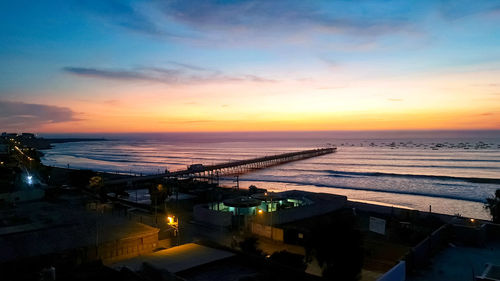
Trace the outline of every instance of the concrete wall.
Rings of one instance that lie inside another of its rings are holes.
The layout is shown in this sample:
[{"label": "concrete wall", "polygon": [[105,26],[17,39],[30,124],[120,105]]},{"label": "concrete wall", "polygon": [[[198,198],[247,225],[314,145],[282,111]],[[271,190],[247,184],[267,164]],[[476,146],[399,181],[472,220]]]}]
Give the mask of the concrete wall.
[{"label": "concrete wall", "polygon": [[275,241],[283,242],[284,234],[284,233],[283,229],[273,227],[256,223],[251,223],[250,226],[251,233],[271,239]]},{"label": "concrete wall", "polygon": [[432,213],[410,209],[396,207],[390,206],[379,205],[361,202],[353,201],[348,201],[347,207],[362,211],[388,215],[392,215],[400,217],[415,217],[431,215],[442,220],[443,222],[450,223],[456,218],[456,216],[436,213]]},{"label": "concrete wall", "polygon": [[405,281],[406,279],[406,266],[405,261],[400,261],[399,263],[383,275],[376,280],[378,281]]},{"label": "concrete wall", "polygon": [[228,212],[221,211],[217,211],[208,209],[206,204],[203,204],[194,206],[193,211],[194,220],[198,222],[205,223],[218,226],[228,227],[232,225],[232,213]]},{"label": "concrete wall", "polygon": [[90,256],[92,257],[94,253],[97,255],[92,258],[98,258],[103,260],[103,262],[108,264],[116,261],[133,257],[146,253],[150,253],[157,248],[158,244],[158,233],[156,232],[138,237],[121,239],[116,241],[104,243],[100,245],[96,250],[94,246],[88,249]]},{"label": "concrete wall", "polygon": [[418,244],[418,245],[411,249],[404,259],[408,270],[413,270],[421,268],[425,266],[429,261],[433,254],[441,250],[448,240],[449,238],[450,225],[443,225],[438,229],[434,231],[431,235]]}]

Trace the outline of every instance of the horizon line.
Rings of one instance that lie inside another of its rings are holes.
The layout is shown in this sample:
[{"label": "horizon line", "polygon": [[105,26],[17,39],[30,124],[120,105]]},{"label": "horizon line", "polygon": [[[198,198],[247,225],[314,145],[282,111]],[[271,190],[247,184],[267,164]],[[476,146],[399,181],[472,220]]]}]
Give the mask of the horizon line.
[{"label": "horizon line", "polygon": [[[494,129],[377,129],[355,130],[259,130],[237,131],[122,131],[118,132],[108,131],[110,132],[102,131],[85,131],[77,132],[79,131],[65,132],[34,132],[34,134],[196,134],[200,133],[204,134],[209,133],[207,134],[238,133],[324,133],[333,132],[346,133],[369,132],[500,132],[500,128],[496,128]],[[33,133],[33,131],[25,130],[26,131],[12,132],[10,133]],[[8,133],[8,131],[3,131]]]}]

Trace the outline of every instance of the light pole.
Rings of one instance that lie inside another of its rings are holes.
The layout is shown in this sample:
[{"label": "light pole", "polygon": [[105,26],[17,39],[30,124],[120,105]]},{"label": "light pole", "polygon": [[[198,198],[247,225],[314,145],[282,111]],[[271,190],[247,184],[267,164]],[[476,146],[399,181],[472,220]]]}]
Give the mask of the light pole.
[{"label": "light pole", "polygon": [[179,230],[179,223],[178,218],[172,215],[167,217],[167,225],[173,228],[174,230],[174,236],[178,237],[177,238],[177,245],[181,244],[180,243]]}]

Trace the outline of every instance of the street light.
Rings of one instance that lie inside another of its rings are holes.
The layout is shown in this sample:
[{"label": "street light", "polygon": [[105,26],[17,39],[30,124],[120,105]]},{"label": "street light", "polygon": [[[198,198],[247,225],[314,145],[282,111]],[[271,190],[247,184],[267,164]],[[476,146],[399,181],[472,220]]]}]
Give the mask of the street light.
[{"label": "street light", "polygon": [[174,222],[174,218],[172,216],[168,216],[167,219],[169,225],[173,225]]},{"label": "street light", "polygon": [[174,230],[174,236],[177,236],[177,245],[181,244],[180,243],[179,236],[179,222],[176,218],[175,216],[171,215],[172,216],[167,216],[167,225],[173,228]]}]

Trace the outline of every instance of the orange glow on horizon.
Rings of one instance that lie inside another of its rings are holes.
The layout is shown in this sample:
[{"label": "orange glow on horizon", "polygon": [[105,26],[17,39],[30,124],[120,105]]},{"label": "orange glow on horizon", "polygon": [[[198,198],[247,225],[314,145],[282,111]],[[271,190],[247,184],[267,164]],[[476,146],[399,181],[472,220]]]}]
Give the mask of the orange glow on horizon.
[{"label": "orange glow on horizon", "polygon": [[388,113],[382,114],[362,112],[358,114],[312,114],[280,116],[274,116],[268,115],[264,117],[244,118],[239,120],[217,119],[200,120],[195,118],[192,120],[179,118],[146,116],[117,116],[113,118],[107,117],[105,122],[95,119],[57,124],[50,124],[41,129],[46,132],[114,132],[118,133],[135,132],[212,132],[249,131],[295,131],[362,130],[428,130],[451,129],[462,130],[475,129],[500,129],[499,123],[496,115],[484,115],[473,112],[460,111],[462,112],[425,112],[403,113]]},{"label": "orange glow on horizon", "polygon": [[[106,93],[106,99],[99,97],[104,94],[100,92],[86,99],[74,99],[75,95],[88,95],[84,92],[52,96],[36,102],[70,108],[76,115],[76,121],[56,123],[47,123],[34,130],[41,132],[69,133],[74,132],[102,133],[151,132],[219,132],[242,131],[301,131],[356,130],[437,130],[500,129],[500,96],[489,87],[471,85],[471,80],[483,85],[499,72],[488,72],[433,75],[392,80],[385,79],[361,80],[352,85],[337,87],[341,83],[321,75],[314,81],[296,81],[288,80],[262,85],[249,82],[233,83],[215,83],[185,86],[168,87],[156,84],[140,85],[133,87],[116,86]],[[320,87],[332,83],[332,88]]]}]

